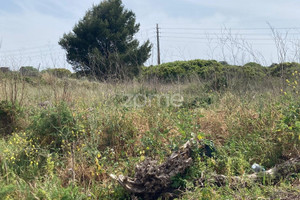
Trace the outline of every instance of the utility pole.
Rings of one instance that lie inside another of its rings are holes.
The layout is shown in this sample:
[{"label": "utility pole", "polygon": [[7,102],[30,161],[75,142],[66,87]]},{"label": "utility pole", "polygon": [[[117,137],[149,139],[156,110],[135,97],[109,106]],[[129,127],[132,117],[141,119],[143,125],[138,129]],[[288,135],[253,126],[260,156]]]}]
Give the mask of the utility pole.
[{"label": "utility pole", "polygon": [[156,28],[157,38],[157,62],[159,66],[161,64],[160,59],[160,50],[159,35],[159,29],[158,24],[156,24]]}]

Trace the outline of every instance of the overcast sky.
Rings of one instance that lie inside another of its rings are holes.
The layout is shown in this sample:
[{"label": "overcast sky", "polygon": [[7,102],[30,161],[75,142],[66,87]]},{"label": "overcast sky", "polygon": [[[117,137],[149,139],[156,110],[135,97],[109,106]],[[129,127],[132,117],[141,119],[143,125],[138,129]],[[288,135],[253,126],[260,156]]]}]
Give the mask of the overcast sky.
[{"label": "overcast sky", "polygon": [[[153,43],[152,57],[144,64],[149,65],[156,64],[157,59],[155,26],[158,22],[160,28],[161,62],[168,62],[177,60],[208,59],[225,60],[232,64],[243,64],[250,61],[255,61],[267,65],[281,60],[292,61],[299,61],[300,43],[298,39],[300,35],[300,0],[254,0],[250,1],[238,0],[123,0],[124,7],[131,10],[136,14],[137,20],[141,25],[140,32],[135,36],[142,42],[148,39]],[[0,66],[9,66],[15,68],[25,65],[39,66],[43,69],[49,67],[65,67],[71,69],[65,60],[64,52],[57,43],[64,33],[71,31],[76,22],[82,18],[87,10],[91,8],[93,4],[97,4],[102,1],[85,0],[0,0],[0,40],[1,44],[0,55]],[[279,57],[277,53],[271,30],[268,23],[279,33],[282,38],[288,33],[285,44],[281,49],[287,52],[287,57]]]}]

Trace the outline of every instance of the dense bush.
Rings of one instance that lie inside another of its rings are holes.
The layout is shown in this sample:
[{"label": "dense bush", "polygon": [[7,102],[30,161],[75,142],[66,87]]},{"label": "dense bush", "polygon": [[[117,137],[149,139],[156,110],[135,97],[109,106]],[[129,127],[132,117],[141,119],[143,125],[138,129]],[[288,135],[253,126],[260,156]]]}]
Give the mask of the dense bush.
[{"label": "dense bush", "polygon": [[35,116],[30,127],[32,133],[32,137],[34,141],[38,144],[51,150],[57,151],[62,149],[65,144],[69,144],[74,141],[78,138],[77,128],[75,119],[73,117],[72,113],[66,103],[63,102],[53,107],[49,107],[43,110]]},{"label": "dense bush", "polygon": [[197,74],[204,78],[206,77],[208,78],[210,77],[210,73],[215,70],[219,71],[218,67],[222,67],[222,65],[216,61],[214,60],[192,60],[190,61],[178,61],[169,63],[165,63],[158,66],[144,67],[143,69],[143,73],[144,77],[150,79],[154,77],[156,77],[161,80],[167,82],[179,80],[186,78],[192,77],[192,76]]},{"label": "dense bush", "polygon": [[207,82],[208,89],[212,89],[217,90],[228,86],[229,82],[235,79],[243,79],[243,81],[252,80],[260,80],[269,74],[267,68],[260,65],[256,63],[248,63],[243,66],[239,66],[229,65],[224,62],[218,62],[214,60],[193,60],[189,61],[179,61],[168,63],[162,64],[158,66],[143,67],[142,75],[143,79],[150,80],[156,78],[162,82],[166,82],[183,81],[190,80],[196,77],[201,79]]},{"label": "dense bush", "polygon": [[273,64],[269,67],[264,67],[257,63],[253,62],[248,63],[243,66],[230,65],[225,62],[218,62],[214,60],[193,60],[189,61],[179,61],[161,64],[162,65],[156,66],[144,67],[142,71],[142,79],[150,80],[156,78],[162,82],[170,82],[183,81],[188,80],[196,76],[206,81],[210,81],[210,87],[214,89],[219,89],[222,87],[227,86],[229,82],[235,79],[239,79],[245,81],[254,81],[263,80],[266,76],[281,77],[281,73],[283,68],[284,77],[288,77],[295,71],[300,69],[300,64],[296,63],[289,63]]},{"label": "dense bush", "polygon": [[24,66],[22,67],[21,67],[19,71],[21,75],[26,76],[38,76],[39,72],[39,70],[31,66]]},{"label": "dense bush", "polygon": [[21,107],[17,104],[18,103],[14,104],[9,101],[1,101],[0,104],[0,135],[7,135],[11,133],[17,126],[17,120],[21,113]]},{"label": "dense bush", "polygon": [[299,71],[300,67],[300,65],[299,63],[291,62],[293,63],[287,62],[286,63],[274,64],[271,65],[269,70],[272,76],[281,77],[281,76],[285,77],[289,77],[294,71]]},{"label": "dense bush", "polygon": [[6,73],[11,71],[10,70],[9,67],[0,67],[0,74],[2,73]]},{"label": "dense bush", "polygon": [[63,68],[50,68],[52,69],[47,69],[42,71],[42,73],[48,73],[53,75],[59,78],[68,77],[70,77],[72,73],[71,72],[70,70]]},{"label": "dense bush", "polygon": [[299,156],[300,154],[299,150],[300,148],[300,103],[298,102],[292,102],[287,107],[283,109],[280,121],[277,125],[277,138],[282,148],[283,156],[288,157],[292,157]]}]

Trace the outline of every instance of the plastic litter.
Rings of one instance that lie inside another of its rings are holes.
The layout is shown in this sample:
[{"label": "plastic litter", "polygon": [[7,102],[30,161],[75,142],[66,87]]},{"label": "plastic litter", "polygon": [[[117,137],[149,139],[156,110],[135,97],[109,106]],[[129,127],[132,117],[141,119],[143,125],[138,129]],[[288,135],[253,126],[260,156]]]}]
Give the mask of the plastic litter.
[{"label": "plastic litter", "polygon": [[265,171],[265,168],[262,166],[256,163],[254,163],[251,167],[254,172],[256,172],[256,173]]}]

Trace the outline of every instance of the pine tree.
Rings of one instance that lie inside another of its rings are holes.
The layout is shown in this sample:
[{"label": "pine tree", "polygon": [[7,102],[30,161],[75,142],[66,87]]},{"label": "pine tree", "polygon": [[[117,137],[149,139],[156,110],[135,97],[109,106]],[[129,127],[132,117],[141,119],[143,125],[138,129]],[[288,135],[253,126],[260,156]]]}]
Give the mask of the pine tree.
[{"label": "pine tree", "polygon": [[63,35],[59,42],[63,49],[65,49],[67,53],[67,60],[73,67],[73,69],[81,74],[89,75],[93,75],[100,79],[131,77],[138,74],[140,68],[150,55],[151,47],[149,40],[140,46],[138,40],[134,39],[134,35],[139,31],[139,24],[136,24],[136,18],[134,13],[124,8],[121,0],[106,0],[94,6],[86,12],[85,17],[76,24],[71,32]]}]

